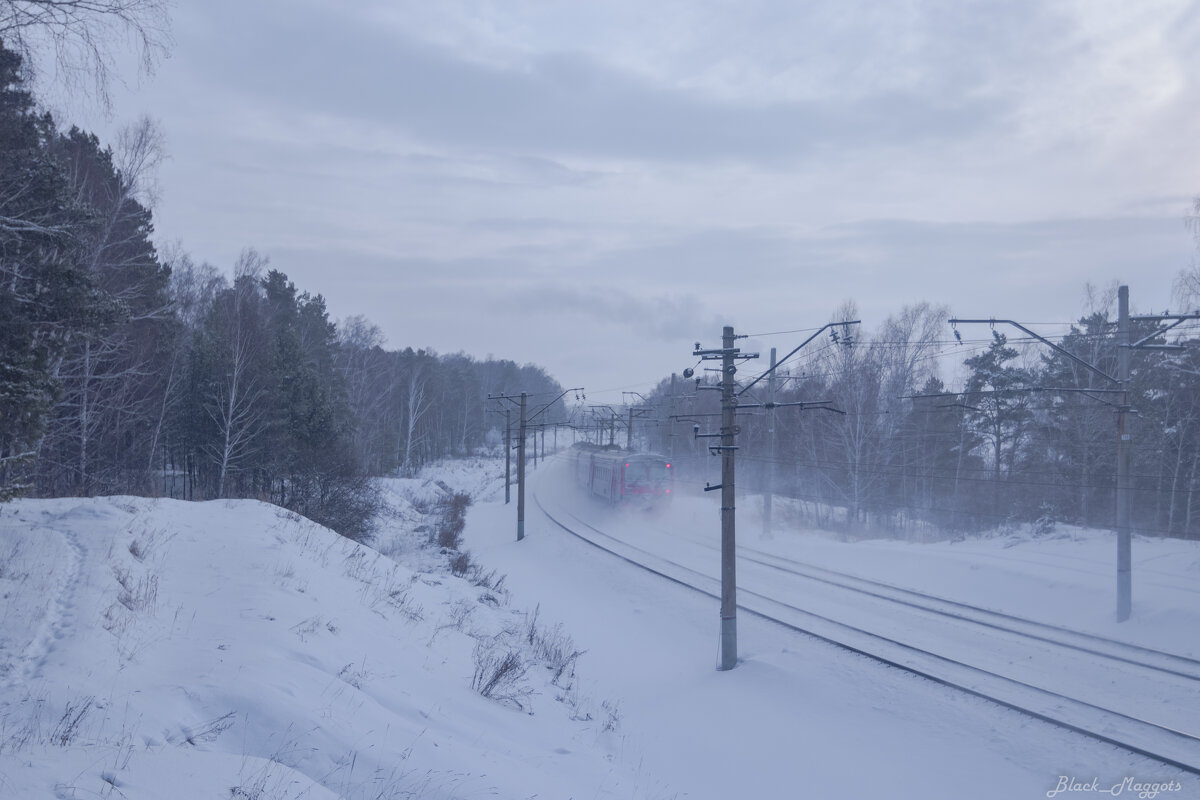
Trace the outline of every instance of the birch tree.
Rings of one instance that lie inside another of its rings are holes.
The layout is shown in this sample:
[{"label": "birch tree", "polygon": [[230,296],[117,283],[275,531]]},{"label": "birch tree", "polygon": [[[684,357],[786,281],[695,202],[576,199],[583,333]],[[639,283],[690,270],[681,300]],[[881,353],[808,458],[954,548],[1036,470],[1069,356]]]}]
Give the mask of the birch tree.
[{"label": "birch tree", "polygon": [[[76,129],[55,139],[49,149],[67,176],[75,206],[86,215],[75,234],[78,269],[94,290],[90,313],[73,338],[55,376],[63,390],[42,462],[45,485],[62,483],[76,491],[130,491],[147,478],[142,468],[151,456],[151,439],[164,370],[161,362],[170,347],[163,341],[175,331],[167,297],[168,270],[159,262],[151,241],[151,212],[137,200],[157,155],[146,151],[153,141],[149,121],[142,121],[143,136],[121,137],[133,149],[115,152],[101,146],[96,137]],[[122,172],[117,163],[129,164],[130,174]]]},{"label": "birch tree", "polygon": [[394,454],[388,453],[387,446],[394,436],[389,426],[387,409],[394,395],[398,376],[382,347],[385,341],[381,330],[362,316],[355,316],[341,322],[338,333],[337,367],[346,386],[349,411],[354,422],[353,433],[354,450],[359,464],[364,471],[374,474],[383,474],[391,468]]},{"label": "birch tree", "polygon": [[416,470],[416,448],[425,437],[418,431],[421,421],[430,408],[431,402],[426,396],[426,385],[429,377],[426,362],[426,355],[422,352],[414,353],[410,348],[404,355],[404,362],[408,372],[403,379],[402,397],[403,401],[401,438],[403,451],[400,461],[402,473],[412,475]]},{"label": "birch tree", "polygon": [[[102,108],[109,109],[109,93],[117,53],[127,44],[132,44],[141,71],[148,74],[167,53],[171,40],[167,0],[0,0],[0,38],[25,59],[36,73],[53,73],[68,90],[90,93]],[[52,66],[41,57],[48,53]]]},{"label": "birch tree", "polygon": [[204,447],[216,470],[215,497],[225,497],[231,475],[257,451],[267,411],[262,383],[262,331],[258,277],[264,262],[254,250],[242,252],[236,267],[234,285],[218,296],[207,321],[208,348],[202,345],[201,357],[210,356],[208,389],[203,408],[214,427],[214,434]]}]

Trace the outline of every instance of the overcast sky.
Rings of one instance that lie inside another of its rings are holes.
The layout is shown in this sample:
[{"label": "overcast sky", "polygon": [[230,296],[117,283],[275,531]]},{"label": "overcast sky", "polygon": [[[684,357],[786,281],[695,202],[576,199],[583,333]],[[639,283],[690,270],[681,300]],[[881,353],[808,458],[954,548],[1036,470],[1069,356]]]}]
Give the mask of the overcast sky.
[{"label": "overcast sky", "polygon": [[[553,2],[422,0],[177,0],[172,55],[152,77],[115,92],[112,123],[67,113],[102,134],[147,112],[163,124],[169,149],[156,221],[159,242],[179,241],[194,258],[229,270],[240,249],[254,245],[303,289],[324,294],[334,318],[363,314],[383,328],[389,344],[537,362],[566,386],[586,386],[591,400],[612,400],[692,364],[692,343],[716,346],[724,323],[750,333],[818,327],[851,298],[869,329],[915,301],[948,304],[957,315],[1069,322],[1083,311],[1084,284],[1129,283],[1135,310],[1168,307],[1173,277],[1194,262],[1197,247],[1183,220],[1200,188],[1200,8],[1184,0],[802,2],[798,0]],[[749,343],[788,351],[802,340],[798,333]]]}]

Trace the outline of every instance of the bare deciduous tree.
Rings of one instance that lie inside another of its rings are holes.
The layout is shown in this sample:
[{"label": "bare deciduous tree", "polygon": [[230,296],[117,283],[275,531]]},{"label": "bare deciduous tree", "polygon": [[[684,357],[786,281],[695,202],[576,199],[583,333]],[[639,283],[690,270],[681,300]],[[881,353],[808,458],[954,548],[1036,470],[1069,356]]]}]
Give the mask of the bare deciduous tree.
[{"label": "bare deciduous tree", "polygon": [[170,42],[168,3],[164,0],[0,0],[0,39],[24,57],[26,69],[35,72],[44,72],[48,69],[39,57],[44,53],[52,54],[53,67],[59,81],[69,90],[90,93],[105,111],[109,106],[109,89],[113,79],[116,54],[123,43],[133,41],[141,71],[148,74],[167,53]]},{"label": "bare deciduous tree", "polygon": [[[1193,259],[1191,268],[1181,271],[1177,276],[1174,289],[1177,301],[1186,307],[1194,307],[1200,303],[1200,252]],[[1191,232],[1196,243],[1198,252],[1200,249],[1200,197],[1196,197],[1190,214],[1186,215],[1184,221]]]},{"label": "bare deciduous tree", "polygon": [[427,378],[424,365],[418,357],[413,364],[408,376],[405,392],[404,419],[404,455],[400,466],[404,473],[410,475],[415,473],[414,448],[424,437],[418,435],[417,426],[430,407],[430,403],[426,398],[426,386]]},{"label": "bare deciduous tree", "polygon": [[353,316],[340,323],[337,356],[337,367],[345,381],[347,397],[354,425],[353,437],[355,454],[364,470],[376,474],[385,471],[380,442],[387,440],[388,406],[396,391],[398,377],[391,360],[382,349],[385,340],[379,328],[362,316]]},{"label": "bare deciduous tree", "polygon": [[235,266],[235,285],[217,300],[223,307],[220,321],[221,333],[225,338],[216,371],[212,393],[205,405],[205,410],[217,427],[217,438],[208,444],[206,450],[218,469],[216,497],[225,497],[229,475],[252,455],[265,425],[266,410],[262,402],[264,393],[255,363],[259,355],[260,342],[252,323],[255,313],[252,306],[258,298],[258,278],[268,261],[251,248],[241,254]]}]

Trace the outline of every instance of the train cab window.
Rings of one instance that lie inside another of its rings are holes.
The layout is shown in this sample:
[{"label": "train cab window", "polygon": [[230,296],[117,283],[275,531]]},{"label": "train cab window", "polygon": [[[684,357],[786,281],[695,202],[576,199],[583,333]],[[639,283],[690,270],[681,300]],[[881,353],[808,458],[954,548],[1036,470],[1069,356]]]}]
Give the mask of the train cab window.
[{"label": "train cab window", "polygon": [[626,482],[631,485],[659,486],[669,481],[669,472],[665,462],[652,461],[650,462],[631,462],[626,469]]}]

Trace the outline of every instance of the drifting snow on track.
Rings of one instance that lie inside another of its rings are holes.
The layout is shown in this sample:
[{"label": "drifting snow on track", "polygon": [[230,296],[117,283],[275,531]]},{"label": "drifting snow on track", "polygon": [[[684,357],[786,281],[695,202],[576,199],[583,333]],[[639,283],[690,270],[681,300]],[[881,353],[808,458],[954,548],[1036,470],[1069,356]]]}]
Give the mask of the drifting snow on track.
[{"label": "drifting snow on track", "polygon": [[[739,609],[896,667],[1193,774],[1200,774],[1200,659],[1077,630],[845,572],[770,551],[770,542],[738,547]],[[656,516],[615,512],[573,494],[552,476],[544,477],[550,490],[534,495],[538,508],[563,530],[627,561],[715,598],[720,598],[719,524],[714,509],[709,526],[697,526],[694,507]]]}]

